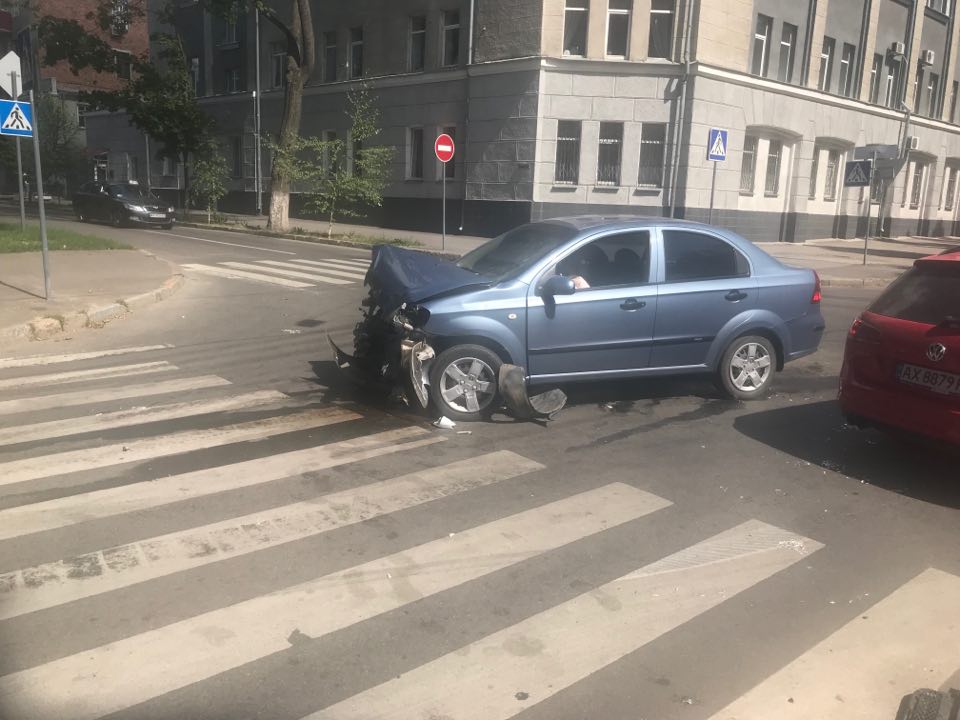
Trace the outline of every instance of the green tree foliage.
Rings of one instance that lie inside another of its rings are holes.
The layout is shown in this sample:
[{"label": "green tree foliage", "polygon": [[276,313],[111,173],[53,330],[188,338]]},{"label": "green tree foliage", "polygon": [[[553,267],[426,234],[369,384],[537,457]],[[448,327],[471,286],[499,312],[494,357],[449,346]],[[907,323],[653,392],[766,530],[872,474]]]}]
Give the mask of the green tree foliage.
[{"label": "green tree foliage", "polygon": [[219,200],[227,194],[227,189],[226,185],[229,177],[229,167],[220,147],[211,142],[195,160],[193,164],[193,183],[191,187],[191,201],[194,206],[205,208],[207,212],[208,224],[212,221],[212,215]]}]

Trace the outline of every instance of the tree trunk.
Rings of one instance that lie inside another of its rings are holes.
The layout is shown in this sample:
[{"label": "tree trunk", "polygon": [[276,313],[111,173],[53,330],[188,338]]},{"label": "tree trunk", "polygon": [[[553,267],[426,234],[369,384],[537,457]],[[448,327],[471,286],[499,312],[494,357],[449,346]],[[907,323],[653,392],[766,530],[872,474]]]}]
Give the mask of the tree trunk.
[{"label": "tree trunk", "polygon": [[332,238],[332,235],[334,223],[334,211],[332,208],[329,215],[329,220],[327,234],[327,238],[330,239]]},{"label": "tree trunk", "polygon": [[189,221],[190,191],[188,158],[188,153],[184,152],[182,155],[183,167],[184,188],[183,197],[184,197],[183,208],[184,220]]},{"label": "tree trunk", "polygon": [[[309,0],[293,0],[291,34],[299,46],[300,64],[288,51],[287,62],[287,85],[284,98],[284,106],[279,136],[279,147],[281,152],[290,150],[300,131],[304,85],[313,72],[315,57],[315,40]],[[286,232],[289,228],[289,215],[291,178],[285,163],[274,162],[271,171],[271,197],[267,228],[279,232]]]}]

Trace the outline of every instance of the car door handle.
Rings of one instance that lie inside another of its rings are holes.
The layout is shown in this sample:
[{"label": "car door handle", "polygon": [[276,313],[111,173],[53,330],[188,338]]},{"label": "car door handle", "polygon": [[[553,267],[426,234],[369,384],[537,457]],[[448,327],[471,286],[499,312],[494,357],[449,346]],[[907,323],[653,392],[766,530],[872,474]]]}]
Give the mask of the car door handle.
[{"label": "car door handle", "polygon": [[748,294],[739,290],[732,290],[725,295],[725,299],[732,302],[736,302],[747,298]]},{"label": "car door handle", "polygon": [[646,302],[637,300],[633,298],[631,298],[624,301],[620,306],[621,309],[631,312],[638,310],[646,306]]}]

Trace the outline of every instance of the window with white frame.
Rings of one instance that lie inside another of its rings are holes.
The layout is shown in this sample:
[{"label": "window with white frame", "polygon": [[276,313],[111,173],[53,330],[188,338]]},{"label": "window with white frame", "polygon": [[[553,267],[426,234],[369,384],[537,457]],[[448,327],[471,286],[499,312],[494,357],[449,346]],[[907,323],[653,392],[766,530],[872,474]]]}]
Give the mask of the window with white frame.
[{"label": "window with white frame", "polygon": [[236,19],[227,19],[224,24],[224,31],[222,39],[222,44],[228,45],[238,43],[238,24]]},{"label": "window with white frame", "polygon": [[751,74],[759,76],[766,76],[769,63],[769,55],[772,26],[772,18],[758,13],[755,29],[753,44],[751,66]]},{"label": "window with white frame", "polygon": [[945,211],[953,211],[955,204],[957,185],[958,168],[950,165],[947,169],[947,174],[945,194],[943,203]]},{"label": "window with white frame", "polygon": [[86,113],[89,112],[89,103],[78,102],[76,106],[77,114],[77,127],[81,129],[85,128],[86,118]]},{"label": "window with white frame", "polygon": [[881,80],[883,69],[883,54],[875,53],[873,59],[870,78],[869,101],[874,104],[879,104],[880,94]]},{"label": "window with white frame", "polygon": [[412,16],[410,20],[409,55],[408,67],[411,72],[419,72],[424,70],[426,54],[426,16]]},{"label": "window with white frame", "polygon": [[817,198],[817,191],[819,183],[819,161],[821,150],[819,147],[815,147],[812,160],[809,182],[809,191],[808,195],[811,200]]},{"label": "window with white frame", "polygon": [[939,75],[934,73],[930,73],[927,84],[928,104],[928,116],[935,119],[939,114],[938,100],[939,86]]},{"label": "window with white frame", "polygon": [[884,95],[884,105],[889,108],[894,109],[899,109],[900,103],[900,98],[902,97],[901,80],[903,72],[902,62],[897,58],[891,55],[887,57],[886,70],[886,77]]},{"label": "window with white frame", "polygon": [[844,43],[841,52],[839,82],[838,90],[839,94],[845,97],[852,97],[854,89],[855,65],[855,57],[856,49],[854,45],[848,43]]},{"label": "window with white frame", "polygon": [[627,54],[630,19],[632,0],[608,0],[607,42],[606,47],[606,55],[610,57],[624,58]]},{"label": "window with white frame", "polygon": [[941,13],[945,15],[949,15],[950,7],[950,0],[926,0],[926,6],[928,8]]},{"label": "window with white frame", "polygon": [[225,71],[225,92],[230,93],[235,93],[241,91],[241,73],[239,68],[230,68]]},{"label": "window with white frame", "polygon": [[768,149],[764,191],[765,196],[770,197],[778,197],[780,189],[780,172],[783,148],[782,142],[775,139],[770,139]]},{"label": "window with white frame", "polygon": [[623,127],[623,123],[611,122],[600,122],[599,134],[598,162],[597,173],[597,185],[612,186],[619,186],[621,178]]},{"label": "window with white frame", "polygon": [[841,156],[840,150],[828,150],[827,158],[826,171],[824,183],[824,201],[834,201],[837,196],[837,191],[839,176],[839,168]]},{"label": "window with white frame", "polygon": [[355,27],[350,29],[350,78],[355,79],[363,77],[363,27]]},{"label": "window with white frame", "polygon": [[956,81],[953,81],[951,88],[949,117],[948,120],[952,123],[956,123],[956,112],[958,93],[960,93],[960,82]]},{"label": "window with white frame", "polygon": [[286,86],[286,74],[287,56],[286,49],[282,43],[273,43],[271,46],[271,87],[275,90]]},{"label": "window with white frame", "polygon": [[662,188],[664,178],[666,131],[666,123],[643,123],[641,130],[640,159],[638,185],[642,187],[655,188]]},{"label": "window with white frame", "polygon": [[422,127],[408,128],[407,155],[407,179],[422,180],[424,175],[424,131]]},{"label": "window with white frame", "polygon": [[114,50],[114,57],[116,73],[119,78],[128,80],[132,78],[132,53],[120,50]]},{"label": "window with white frame", "polygon": [[919,106],[924,85],[924,69],[922,64],[918,61],[916,70],[913,94],[914,92],[914,105],[919,111]]},{"label": "window with white frame", "polygon": [[924,180],[926,167],[925,163],[918,161],[914,161],[913,166],[910,199],[910,209],[918,209],[921,203],[924,184]]},{"label": "window with white frame", "polygon": [[324,82],[335,82],[337,79],[337,65],[338,61],[337,42],[337,33],[333,31],[324,32],[323,38],[324,44],[324,77],[323,75]]},{"label": "window with white frame", "polygon": [[740,192],[743,194],[753,194],[755,185],[756,165],[757,161],[758,137],[751,135],[746,135],[744,139],[744,145],[742,155],[740,186]]},{"label": "window with white frame", "polygon": [[450,10],[442,12],[442,52],[441,65],[445,67],[458,66],[460,59],[460,14],[458,10]]},{"label": "window with white frame", "polygon": [[675,0],[651,0],[650,27],[648,41],[648,57],[655,58],[670,59],[672,55],[673,45],[675,6]]},{"label": "window with white frame", "polygon": [[586,50],[589,4],[589,0],[566,0],[564,17],[563,56],[585,56]]},{"label": "window with white frame", "polygon": [[820,67],[818,83],[818,89],[824,92],[830,92],[835,48],[835,39],[825,36],[823,42],[820,58],[821,62]]},{"label": "window with white frame", "polygon": [[791,83],[793,79],[793,72],[798,29],[797,26],[787,23],[783,23],[781,35],[779,60],[778,69],[778,80],[782,82]]},{"label": "window with white frame", "polygon": [[[447,179],[454,179],[456,167],[456,155],[455,158],[444,164],[443,164],[443,171]],[[441,128],[441,132],[450,136],[453,141],[455,146],[457,138],[456,126],[446,126]]]},{"label": "window with white frame", "polygon": [[581,121],[564,121],[558,121],[555,161],[555,170],[554,183],[576,185],[579,179],[580,148],[581,136]]}]

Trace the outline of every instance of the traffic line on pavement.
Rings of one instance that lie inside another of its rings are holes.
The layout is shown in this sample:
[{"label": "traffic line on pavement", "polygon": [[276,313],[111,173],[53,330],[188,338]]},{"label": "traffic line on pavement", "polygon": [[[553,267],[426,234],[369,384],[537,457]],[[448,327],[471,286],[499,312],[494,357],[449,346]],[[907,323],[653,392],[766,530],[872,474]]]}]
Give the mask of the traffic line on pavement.
[{"label": "traffic line on pavement", "polygon": [[776,708],[776,718],[784,720],[838,720],[888,718],[896,714],[901,698],[921,687],[936,688],[949,679],[960,664],[960,624],[955,620],[960,604],[960,577],[929,568],[906,583],[805,653],[713,716],[711,720],[766,720],[771,717],[771,708]]},{"label": "traffic line on pavement", "polygon": [[230,268],[235,268],[241,271],[247,271],[251,270],[270,273],[286,277],[305,279],[315,282],[319,282],[336,285],[347,285],[352,284],[352,281],[317,274],[271,267],[265,267],[261,264],[254,264],[238,262],[225,262],[220,264]]},{"label": "traffic line on pavement", "polygon": [[321,261],[316,261],[299,258],[291,258],[288,262],[300,265],[305,265],[315,267],[339,267],[348,270],[366,272],[370,264],[370,260],[359,261],[328,259]]},{"label": "traffic line on pavement", "polygon": [[403,675],[308,716],[308,720],[386,720],[402,718],[456,718],[460,720],[505,720],[518,714],[609,665],[791,565],[822,545],[754,519],[495,633],[419,667]]},{"label": "traffic line on pavement", "polygon": [[257,391],[224,398],[145,407],[140,407],[82,417],[64,419],[0,429],[0,446],[82,434],[215,413],[243,410],[289,399],[287,395],[278,391]]},{"label": "traffic line on pavement", "polygon": [[44,365],[57,364],[129,354],[171,349],[174,345],[162,344],[156,345],[124,348],[68,354],[30,356],[18,358],[0,358],[0,370],[5,369]]},{"label": "traffic line on pavement", "polygon": [[284,261],[258,261],[256,265],[268,265],[273,267],[298,270],[300,271],[309,270],[316,268],[315,272],[321,272],[328,276],[332,276],[349,278],[357,280],[361,280],[365,277],[365,273],[361,271],[348,270],[344,267],[315,265],[306,266]]},{"label": "traffic line on pavement", "polygon": [[418,427],[406,427],[348,440],[152,480],[67,496],[36,503],[0,510],[0,540],[67,527],[84,522],[97,520],[285,479],[442,442],[445,438]]},{"label": "traffic line on pavement", "polygon": [[242,442],[265,439],[277,435],[318,428],[338,423],[362,419],[358,413],[334,407],[328,407],[214,428],[185,431],[115,444],[32,457],[0,463],[0,486],[36,480],[71,473],[170,456]]},{"label": "traffic line on pavement", "polygon": [[256,246],[220,241],[168,232],[150,231],[146,231],[158,234],[203,242],[214,244],[237,247],[255,250],[268,253],[272,253],[288,255],[295,255],[296,253],[288,251],[284,251]]},{"label": "traffic line on pavement", "polygon": [[669,506],[670,502],[622,483],[615,483],[532,509],[301,584],[84,651],[0,678],[0,693],[5,709],[15,717],[50,717],[68,715],[73,720],[93,720],[289,649],[291,632],[314,639],[463,584]]},{"label": "traffic line on pavement", "polygon": [[164,361],[134,364],[50,374],[18,377],[0,380],[0,389],[19,388],[40,385],[52,385],[141,375],[172,371],[178,369],[176,366]]},{"label": "traffic line on pavement", "polygon": [[0,620],[6,619],[126,587],[139,583],[313,536],[542,469],[542,465],[510,451],[499,451],[300,502],[166,535],[0,575]]},{"label": "traffic line on pavement", "polygon": [[101,403],[140,397],[177,393],[230,385],[230,381],[218,376],[209,375],[143,384],[93,390],[85,390],[0,401],[0,415]]},{"label": "traffic line on pavement", "polygon": [[313,284],[264,275],[260,273],[245,272],[240,270],[233,270],[223,267],[198,264],[185,264],[181,266],[188,270],[208,275],[232,279],[242,279],[268,283],[290,288],[302,288],[313,287]]}]

